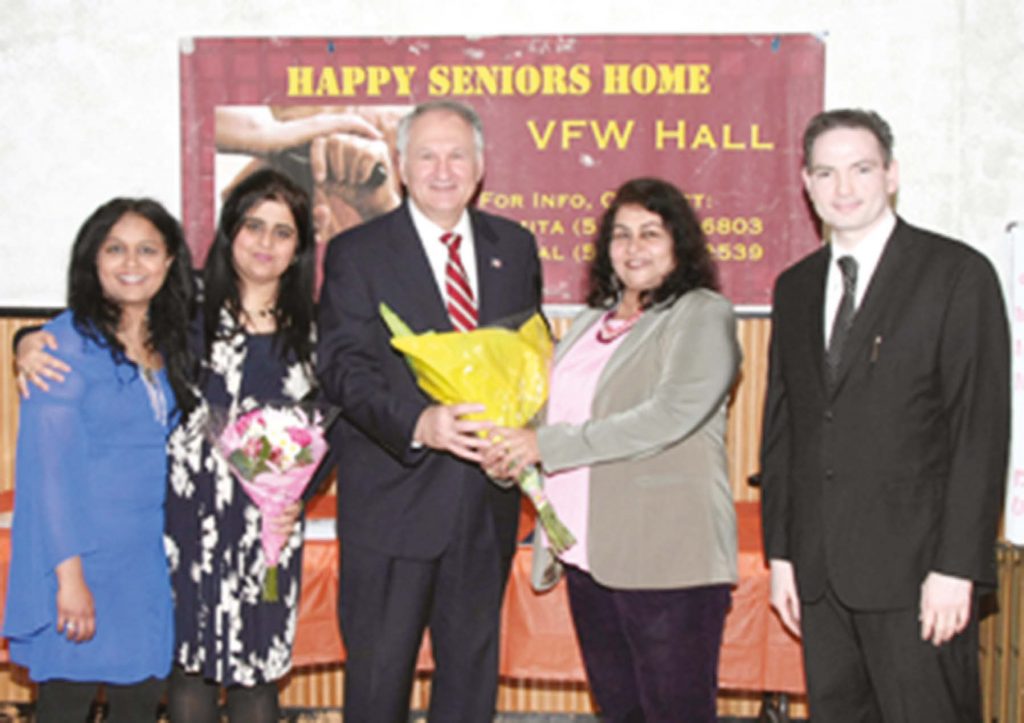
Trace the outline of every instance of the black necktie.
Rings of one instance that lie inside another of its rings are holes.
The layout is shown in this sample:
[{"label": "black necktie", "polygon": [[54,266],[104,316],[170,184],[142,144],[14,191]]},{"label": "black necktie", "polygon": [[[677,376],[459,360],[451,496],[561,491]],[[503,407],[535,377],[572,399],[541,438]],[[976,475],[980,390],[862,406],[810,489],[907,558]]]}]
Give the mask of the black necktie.
[{"label": "black necktie", "polygon": [[857,262],[852,256],[842,256],[837,261],[842,274],[843,286],[843,293],[834,319],[826,357],[829,379],[829,383],[835,383],[845,342],[851,328],[855,312],[855,300],[857,273]]}]

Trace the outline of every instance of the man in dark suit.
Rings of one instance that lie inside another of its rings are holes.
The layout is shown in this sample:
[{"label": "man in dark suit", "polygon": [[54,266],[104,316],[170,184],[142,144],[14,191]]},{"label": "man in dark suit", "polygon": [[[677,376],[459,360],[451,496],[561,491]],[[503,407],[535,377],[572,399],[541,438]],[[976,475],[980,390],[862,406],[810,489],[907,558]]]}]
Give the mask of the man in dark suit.
[{"label": "man in dark suit", "polygon": [[339,614],[347,654],[344,709],[347,721],[407,722],[415,662],[425,626],[430,629],[435,664],[429,709],[430,720],[479,722],[493,719],[497,685],[499,614],[515,542],[519,494],[492,484],[479,468],[482,424],[463,417],[482,408],[475,404],[435,405],[419,390],[405,360],[391,346],[377,307],[385,301],[414,331],[465,329],[526,316],[540,307],[540,268],[534,237],[514,222],[467,208],[484,173],[482,123],[472,109],[448,100],[419,105],[399,126],[397,146],[408,200],[398,209],[335,237],[327,253],[319,323],[319,373],[327,399],[341,407],[343,417],[330,439],[339,464],[338,511],[342,555]]},{"label": "man in dark suit", "polygon": [[803,181],[817,214],[832,230],[831,243],[784,271],[775,285],[771,355],[762,455],[763,515],[766,554],[770,561],[773,605],[790,631],[803,636],[811,716],[819,721],[979,721],[981,716],[977,660],[977,592],[995,585],[994,544],[1006,473],[1010,393],[1008,328],[999,285],[988,260],[965,245],[913,227],[896,217],[888,204],[899,183],[890,127],[874,112],[839,110],[816,115],[805,131]]}]

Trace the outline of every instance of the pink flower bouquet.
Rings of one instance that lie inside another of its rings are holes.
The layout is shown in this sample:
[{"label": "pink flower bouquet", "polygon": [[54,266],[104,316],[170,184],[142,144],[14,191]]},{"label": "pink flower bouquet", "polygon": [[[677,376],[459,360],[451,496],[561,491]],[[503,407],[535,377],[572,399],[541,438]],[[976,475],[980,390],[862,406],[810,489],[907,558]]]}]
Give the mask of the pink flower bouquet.
[{"label": "pink flower bouquet", "polygon": [[225,426],[216,438],[216,443],[243,489],[261,512],[261,542],[267,566],[262,598],[269,602],[277,602],[277,565],[286,537],[273,531],[269,522],[301,497],[327,451],[322,416],[317,412],[309,413],[299,406],[267,406],[247,413]]}]

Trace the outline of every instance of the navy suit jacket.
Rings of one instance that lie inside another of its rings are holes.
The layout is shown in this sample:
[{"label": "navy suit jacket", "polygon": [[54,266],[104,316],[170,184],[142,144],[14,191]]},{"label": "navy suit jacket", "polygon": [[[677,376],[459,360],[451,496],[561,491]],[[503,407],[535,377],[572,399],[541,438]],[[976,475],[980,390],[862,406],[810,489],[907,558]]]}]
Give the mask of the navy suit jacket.
[{"label": "navy suit jacket", "polygon": [[793,561],[801,599],[815,601],[830,583],[840,600],[854,609],[888,609],[918,605],[922,579],[932,570],[995,585],[994,546],[1006,475],[1010,400],[1008,324],[998,281],[988,260],[965,245],[913,227],[899,219],[857,311],[834,386],[826,383],[823,306],[830,251],[826,246],[782,273],[775,287],[769,380],[762,447],[763,522],[766,556]]},{"label": "navy suit jacket", "polygon": [[[467,463],[447,453],[411,447],[412,436],[418,416],[432,401],[418,388],[405,358],[390,346],[390,336],[379,314],[379,303],[385,302],[415,331],[452,331],[445,305],[405,203],[400,208],[343,233],[331,241],[325,261],[325,280],[320,299],[318,369],[325,397],[340,406],[342,417],[331,431],[331,446],[339,464],[338,509],[340,539],[395,556],[428,559],[440,556],[452,534],[457,506],[468,505],[471,514],[491,513],[495,520],[495,533],[502,548],[510,555],[515,541],[519,496],[516,490],[501,489],[488,480],[478,465]],[[480,325],[492,324],[514,317],[521,321],[540,308],[541,275],[535,240],[522,226],[505,219],[470,209],[476,251]]]}]

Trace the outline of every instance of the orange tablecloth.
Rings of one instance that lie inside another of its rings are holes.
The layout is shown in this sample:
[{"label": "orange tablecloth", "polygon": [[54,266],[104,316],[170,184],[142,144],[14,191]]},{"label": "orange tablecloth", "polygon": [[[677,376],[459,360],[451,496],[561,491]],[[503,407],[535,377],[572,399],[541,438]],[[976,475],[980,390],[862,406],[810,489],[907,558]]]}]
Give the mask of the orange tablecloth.
[{"label": "orange tablecloth", "polygon": [[[802,658],[798,641],[789,636],[769,607],[769,578],[761,554],[759,510],[757,503],[738,503],[737,508],[740,529],[739,584],[733,593],[732,608],[727,617],[720,663],[720,685],[723,689],[799,693],[804,691]],[[529,575],[532,551],[524,546],[516,553],[503,610],[500,672],[503,677],[535,680],[586,681],[570,617],[564,582],[546,594],[538,595],[530,590]],[[298,626],[293,656],[296,667],[344,661],[345,656],[336,621],[338,579],[337,546],[333,541],[307,541],[304,557],[303,583]],[[6,596],[7,570],[10,553],[10,530],[0,530],[0,614]],[[429,670],[432,665],[427,641],[418,661],[421,669]],[[0,661],[7,661],[6,642],[0,648]],[[323,504],[319,509],[330,509],[330,504]]]}]

